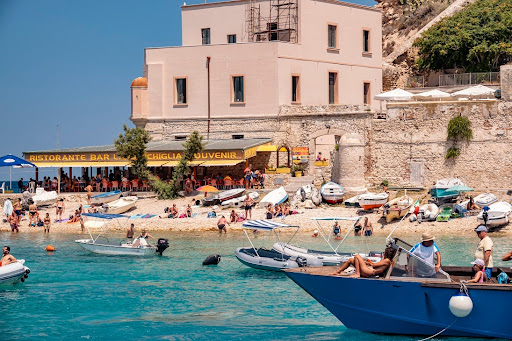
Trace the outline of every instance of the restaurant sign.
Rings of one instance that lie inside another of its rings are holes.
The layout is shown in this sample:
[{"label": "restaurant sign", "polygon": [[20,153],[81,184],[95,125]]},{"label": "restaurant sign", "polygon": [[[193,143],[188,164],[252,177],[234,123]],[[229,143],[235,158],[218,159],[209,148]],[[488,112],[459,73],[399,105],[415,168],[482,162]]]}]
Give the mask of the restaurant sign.
[{"label": "restaurant sign", "polygon": [[293,147],[292,150],[293,162],[296,163],[304,163],[309,162],[309,148],[307,147]]}]

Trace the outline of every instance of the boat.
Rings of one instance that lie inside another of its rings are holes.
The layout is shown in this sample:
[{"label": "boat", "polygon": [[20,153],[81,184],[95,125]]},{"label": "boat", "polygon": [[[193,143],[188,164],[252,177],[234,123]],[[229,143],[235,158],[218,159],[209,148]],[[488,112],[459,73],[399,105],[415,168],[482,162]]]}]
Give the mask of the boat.
[{"label": "boat", "polygon": [[487,192],[479,195],[474,198],[474,202],[477,206],[481,207],[488,206],[498,201],[498,200],[497,196],[491,193]]},{"label": "boat", "polygon": [[295,193],[292,199],[291,200],[291,204],[293,205],[310,200],[313,205],[317,206],[321,203],[322,199],[322,197],[319,190],[314,186],[310,184],[302,186],[295,192]]},{"label": "boat", "polygon": [[488,210],[485,209],[477,215],[477,220],[479,224],[484,224],[489,227],[503,226],[509,223],[510,217],[512,210],[511,204],[502,201],[490,205]]},{"label": "boat", "polygon": [[325,202],[332,204],[335,204],[340,203],[343,201],[343,197],[345,193],[345,192],[344,188],[340,185],[336,183],[332,182],[328,182],[321,187],[320,192]]},{"label": "boat", "polygon": [[[242,207],[243,205],[243,201],[246,199],[247,195],[244,195],[243,196],[223,201],[221,204],[222,208],[235,208]],[[256,192],[252,192],[248,194],[248,196],[254,200],[258,198],[260,193]]]},{"label": "boat", "polygon": [[322,263],[317,261],[313,258],[308,259],[304,257],[296,256],[290,256],[272,249],[256,248],[247,233],[247,229],[253,230],[273,232],[280,243],[280,239],[278,229],[285,228],[297,228],[299,227],[276,222],[269,220],[252,220],[244,223],[243,229],[252,247],[241,247],[236,249],[235,254],[236,258],[243,264],[250,267],[261,270],[280,271],[287,269],[310,266],[322,266]]},{"label": "boat", "polygon": [[[381,277],[361,278],[333,275],[334,267],[287,269],[284,273],[327,309],[348,328],[373,333],[410,335],[471,337],[488,338],[510,338],[512,334],[512,325],[493,316],[505,316],[509,310],[508,305],[502,303],[512,301],[512,284],[478,283],[460,283],[472,277],[471,267],[445,267],[432,278],[414,277],[414,272],[406,272],[405,266],[413,263],[422,261],[408,251],[410,246],[393,238],[391,245],[397,252],[389,269]],[[493,315],[489,315],[488,306],[493,306]]]},{"label": "boat", "polygon": [[[94,221],[86,221],[84,224],[91,238],[75,240],[76,243],[86,250],[94,253],[106,255],[139,256],[150,256],[161,255],[169,246],[167,239],[159,238],[157,244],[149,244],[145,238],[136,238],[132,241],[124,242],[112,242],[103,236],[106,231],[108,231],[108,224],[102,221],[92,220]],[[105,221],[111,221],[120,218],[128,218],[127,216],[116,214],[94,213],[83,213],[82,216],[92,218],[101,219]],[[100,229],[99,234],[94,238],[91,231],[92,226]]]},{"label": "boat", "polygon": [[360,195],[356,195],[344,201],[345,206],[348,207],[360,207],[358,200],[359,196]]},{"label": "boat", "polygon": [[326,243],[330,248],[330,250],[324,251],[313,250],[290,244],[291,240],[288,243],[278,242],[273,245],[273,250],[294,257],[301,257],[305,258],[310,262],[314,261],[321,262],[323,266],[327,266],[338,265],[345,262],[356,254],[358,254],[365,259],[369,259],[373,262],[379,262],[382,258],[382,254],[378,252],[361,253],[343,252],[338,252],[338,250],[354,227],[353,226],[348,230],[343,238],[337,245],[332,245],[331,238],[332,233],[324,231],[320,222],[321,221],[339,222],[340,221],[351,221],[356,222],[360,217],[327,217],[317,218],[315,217],[311,219],[318,225],[317,230]]},{"label": "boat", "polygon": [[454,201],[459,196],[459,192],[452,192],[446,191],[450,188],[456,186],[465,186],[462,180],[457,178],[450,178],[448,179],[441,179],[436,182],[434,186],[430,189],[430,193],[431,197],[438,205],[449,202]]},{"label": "boat", "polygon": [[383,215],[388,223],[395,219],[402,217],[408,213],[409,209],[413,202],[412,198],[406,195],[399,197],[392,200],[383,205],[384,209]]},{"label": "boat", "polygon": [[259,202],[259,206],[262,207],[266,207],[269,203],[273,206],[284,202],[288,199],[288,195],[283,186],[279,188],[274,190],[269,193]]},{"label": "boat", "polygon": [[42,188],[38,188],[36,189],[36,193],[32,198],[32,199],[37,206],[45,206],[52,205],[56,203],[58,199],[58,196],[56,191],[46,191]]},{"label": "boat", "polygon": [[115,190],[117,191],[112,191],[99,194],[91,197],[91,204],[96,205],[100,205],[106,203],[111,202],[120,198],[122,194],[123,193],[119,190]]},{"label": "boat", "polygon": [[115,214],[119,214],[124,213],[131,209],[131,208],[135,207],[138,198],[134,196],[129,196],[131,197],[123,197],[111,202],[104,204],[103,205],[103,213]]},{"label": "boat", "polygon": [[439,207],[435,204],[433,203],[429,203],[431,204],[426,204],[421,206],[419,210],[419,219],[422,221],[435,221],[439,213]]},{"label": "boat", "polygon": [[388,200],[389,194],[385,192],[384,192],[376,194],[377,193],[367,193],[363,194],[358,197],[358,202],[361,207],[365,210],[369,210],[383,206]]},{"label": "boat", "polygon": [[241,188],[237,188],[235,189],[227,190],[205,198],[201,200],[202,205],[205,206],[216,205],[220,204],[225,201],[242,196],[242,195],[245,191],[245,189]]},{"label": "boat", "polygon": [[16,284],[20,282],[24,282],[30,272],[30,269],[24,265],[25,261],[21,259],[8,265],[0,266],[0,285],[9,285]]}]

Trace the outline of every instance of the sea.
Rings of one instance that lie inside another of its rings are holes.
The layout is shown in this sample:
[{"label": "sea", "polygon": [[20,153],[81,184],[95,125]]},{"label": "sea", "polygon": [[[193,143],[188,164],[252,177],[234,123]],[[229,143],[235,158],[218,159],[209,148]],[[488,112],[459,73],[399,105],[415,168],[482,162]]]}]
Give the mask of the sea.
[{"label": "sea", "polygon": [[[233,231],[220,235],[215,231],[198,233],[154,232],[152,236],[169,238],[170,248],[161,256],[141,258],[95,255],[84,250],[73,240],[84,238],[84,234],[22,233],[0,232],[0,245],[9,245],[14,256],[25,261],[31,272],[25,283],[0,288],[0,340],[267,340],[418,340],[422,337],[371,334],[348,329],[323,307],[282,273],[252,269],[241,264],[234,256],[235,248],[249,245],[243,232]],[[476,237],[455,236],[440,236],[436,241],[441,250],[443,264],[468,266],[478,241]],[[341,251],[354,251],[383,250],[385,237],[356,237],[350,236],[341,247]],[[302,233],[294,240],[297,244],[319,249],[326,249],[325,242],[306,233]],[[505,236],[494,235],[496,265],[505,265],[497,258],[512,246]],[[275,240],[272,235],[261,233],[252,235],[255,245],[271,247]],[[215,266],[202,266],[202,261],[210,254],[221,254],[221,262]],[[48,254],[44,248],[51,243],[58,251]],[[107,235],[110,241],[123,239],[120,234]],[[281,235],[281,240],[288,241],[290,235]],[[410,235],[404,239],[411,243],[415,242]],[[464,340],[463,338],[448,338],[453,341]],[[339,292],[344,296],[351,293]]]}]

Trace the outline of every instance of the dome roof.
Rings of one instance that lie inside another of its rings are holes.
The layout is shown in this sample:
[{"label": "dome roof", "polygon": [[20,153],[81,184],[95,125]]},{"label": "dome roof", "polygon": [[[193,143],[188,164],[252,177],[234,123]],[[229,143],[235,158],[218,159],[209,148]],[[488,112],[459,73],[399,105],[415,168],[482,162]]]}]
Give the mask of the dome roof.
[{"label": "dome roof", "polygon": [[143,77],[139,77],[135,79],[134,79],[131,84],[131,87],[147,87],[148,85],[148,83],[147,78]]}]

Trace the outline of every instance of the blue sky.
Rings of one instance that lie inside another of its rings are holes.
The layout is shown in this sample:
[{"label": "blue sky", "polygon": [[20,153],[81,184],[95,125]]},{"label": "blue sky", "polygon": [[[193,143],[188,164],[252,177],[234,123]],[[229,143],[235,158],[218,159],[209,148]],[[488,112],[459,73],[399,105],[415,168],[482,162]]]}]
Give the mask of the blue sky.
[{"label": "blue sky", "polygon": [[[11,153],[21,157],[23,151],[50,149],[57,147],[56,128],[59,124],[59,143],[62,148],[68,147],[110,144],[122,129],[123,123],[130,124],[130,82],[142,74],[144,47],[181,45],[181,14],[180,10],[183,0],[154,0],[150,1],[130,0],[117,1],[97,0],[80,1],[76,0],[0,0],[0,66],[1,74],[0,88],[2,127],[0,138],[0,155]],[[372,6],[376,3],[372,0],[348,1]],[[8,179],[8,169],[0,169],[0,179]],[[203,3],[199,0],[187,0],[187,4]],[[26,172],[23,177],[34,176]]]}]

